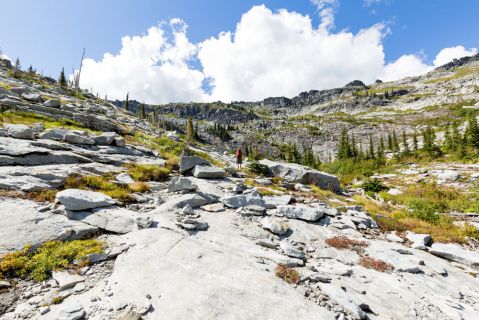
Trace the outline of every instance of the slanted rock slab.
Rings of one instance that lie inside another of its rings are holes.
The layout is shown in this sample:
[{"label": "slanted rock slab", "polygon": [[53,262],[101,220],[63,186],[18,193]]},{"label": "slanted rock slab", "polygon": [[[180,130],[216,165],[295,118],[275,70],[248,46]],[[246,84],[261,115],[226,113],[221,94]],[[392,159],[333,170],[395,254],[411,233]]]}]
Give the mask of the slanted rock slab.
[{"label": "slanted rock slab", "polygon": [[213,179],[224,178],[225,174],[225,172],[223,169],[213,166],[197,165],[193,170],[193,175],[198,178],[209,179]]},{"label": "slanted rock slab", "polygon": [[76,211],[91,209],[113,205],[115,202],[112,198],[102,193],[84,190],[76,189],[69,189],[58,192],[56,196],[57,201],[61,202],[67,210]]},{"label": "slanted rock slab", "polygon": [[301,205],[293,206],[295,205],[281,205],[277,207],[278,211],[288,218],[304,220],[309,221],[316,221],[323,217],[324,213],[316,208],[312,208],[307,206]]},{"label": "slanted rock slab", "polygon": [[195,156],[182,156],[180,160],[180,174],[184,174],[196,167],[198,165],[203,165],[210,166],[211,164],[206,160],[202,158]]}]

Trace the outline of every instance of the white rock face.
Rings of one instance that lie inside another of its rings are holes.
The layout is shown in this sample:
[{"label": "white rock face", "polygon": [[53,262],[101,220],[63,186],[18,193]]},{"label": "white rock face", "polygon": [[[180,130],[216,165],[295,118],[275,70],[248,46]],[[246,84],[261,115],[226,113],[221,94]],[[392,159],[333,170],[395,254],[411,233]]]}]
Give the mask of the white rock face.
[{"label": "white rock face", "polygon": [[288,218],[305,220],[308,221],[316,221],[323,217],[324,213],[316,208],[312,208],[304,205],[281,205],[277,207],[278,211]]},{"label": "white rock face", "polygon": [[93,137],[94,140],[97,145],[111,145],[117,136],[115,132],[103,132],[103,133],[97,136]]},{"label": "white rock face", "polygon": [[412,247],[418,249],[425,249],[430,245],[432,241],[432,237],[430,235],[426,234],[417,234],[413,232],[408,231],[405,236],[408,240],[412,242]]},{"label": "white rock face", "polygon": [[437,171],[431,171],[430,173],[437,178],[437,179],[439,183],[443,183],[452,182],[457,180],[460,178],[460,174],[456,171],[450,170],[439,170]]},{"label": "white rock face", "polygon": [[32,201],[17,199],[1,198],[0,211],[0,219],[4,222],[0,224],[0,255],[7,252],[21,249],[27,245],[32,245],[35,247],[45,242],[53,240],[63,240],[80,238],[87,234],[96,232],[98,228],[76,221],[71,221],[62,215],[57,215],[47,212],[41,213],[37,210],[41,207]]},{"label": "white rock face", "polygon": [[7,135],[13,138],[20,139],[26,139],[30,140],[33,139],[33,132],[31,128],[25,125],[19,124],[4,124],[3,127],[5,128]]},{"label": "white rock face", "polygon": [[114,204],[115,202],[112,198],[102,193],[84,190],[74,189],[67,189],[57,193],[56,199],[64,205],[67,210],[78,211],[96,208],[109,206]]}]

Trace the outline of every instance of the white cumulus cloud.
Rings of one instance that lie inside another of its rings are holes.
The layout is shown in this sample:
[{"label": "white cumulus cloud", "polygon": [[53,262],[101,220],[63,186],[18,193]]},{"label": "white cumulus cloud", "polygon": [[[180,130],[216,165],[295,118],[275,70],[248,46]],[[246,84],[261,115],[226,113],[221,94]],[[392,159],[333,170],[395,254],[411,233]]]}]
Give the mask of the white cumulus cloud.
[{"label": "white cumulus cloud", "polygon": [[455,58],[460,58],[462,57],[475,55],[478,52],[476,48],[467,49],[462,46],[454,46],[456,47],[445,48],[440,51],[437,55],[434,61],[434,66],[437,67],[441,66],[449,62]]},{"label": "white cumulus cloud", "polygon": [[424,54],[406,54],[386,64],[383,40],[391,31],[382,24],[375,24],[356,33],[343,30],[336,32],[332,31],[334,20],[334,10],[338,5],[338,0],[310,0],[316,6],[320,19],[319,26],[314,26],[309,16],[285,10],[272,11],[263,5],[253,7],[241,17],[234,30],[224,32],[196,44],[191,43],[187,37],[186,26],[182,20],[174,19],[149,29],[146,35],[123,37],[121,51],[116,54],[106,53],[99,62],[92,59],[85,59],[81,80],[82,88],[93,88],[93,93],[108,94],[109,98],[124,99],[126,93],[130,92],[130,98],[151,103],[232,100],[256,101],[272,96],[294,96],[303,91],[339,87],[355,79],[370,83],[377,79],[388,81],[422,74],[453,59],[477,53],[477,48],[467,49],[462,46],[442,49],[437,55],[433,63],[427,63]]},{"label": "white cumulus cloud", "polygon": [[354,34],[349,32],[329,33],[313,27],[311,19],[298,13],[281,10],[275,13],[264,6],[256,6],[243,15],[234,33],[226,32],[201,43],[198,56],[203,66],[204,75],[212,80],[213,87],[212,94],[213,99],[238,100],[253,100],[280,95],[291,96],[306,90],[337,87],[355,79],[361,79],[372,82],[382,71],[384,62],[384,51],[381,43],[383,26],[378,24]]},{"label": "white cumulus cloud", "polygon": [[94,93],[99,92],[101,96],[107,94],[110,99],[124,99],[128,91],[131,98],[148,103],[164,103],[174,101],[204,101],[204,93],[201,88],[204,77],[202,72],[189,66],[189,62],[194,58],[197,49],[195,45],[190,43],[186,35],[186,26],[180,19],[172,19],[169,24],[163,24],[157,27],[151,27],[145,35],[132,37],[126,36],[122,38],[122,50],[116,55],[106,53],[100,61],[85,58],[81,75],[81,87],[92,88]]}]

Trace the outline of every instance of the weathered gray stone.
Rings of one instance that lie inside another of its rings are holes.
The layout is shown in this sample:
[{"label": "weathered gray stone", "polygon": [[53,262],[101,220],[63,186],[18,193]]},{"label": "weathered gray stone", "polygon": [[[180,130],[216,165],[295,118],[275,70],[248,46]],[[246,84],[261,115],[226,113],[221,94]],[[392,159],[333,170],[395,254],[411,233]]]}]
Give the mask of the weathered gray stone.
[{"label": "weathered gray stone", "polygon": [[109,207],[107,208],[97,208],[90,211],[67,211],[66,215],[69,219],[83,222],[107,231],[122,234],[130,232],[134,230],[136,216],[135,212],[127,209],[116,207]]},{"label": "weathered gray stone", "polygon": [[225,172],[223,169],[216,167],[212,166],[198,165],[193,169],[193,175],[198,178],[209,179],[222,178],[225,176]]},{"label": "weathered gray stone", "polygon": [[280,242],[280,247],[286,255],[294,258],[303,259],[305,258],[305,256],[304,252],[298,249],[293,246],[288,242],[284,240]]},{"label": "weathered gray stone", "polygon": [[220,201],[226,206],[232,208],[236,208],[243,207],[251,205],[255,205],[265,207],[265,203],[261,196],[256,192],[254,190],[253,192],[246,194],[232,196],[221,198]]},{"label": "weathered gray stone", "polygon": [[279,196],[264,196],[263,198],[265,202],[265,207],[269,209],[273,209],[280,205],[287,205],[291,202],[292,196],[290,195],[283,195]]},{"label": "weathered gray stone", "polygon": [[19,124],[8,124],[6,123],[2,126],[5,128],[7,135],[13,138],[20,139],[26,139],[30,140],[33,139],[33,133],[32,129],[25,125]]},{"label": "weathered gray stone", "polygon": [[59,99],[49,99],[44,102],[44,106],[48,107],[52,107],[55,108],[60,107],[61,104]]},{"label": "weathered gray stone", "polygon": [[305,220],[308,221],[316,221],[323,217],[324,213],[316,208],[312,208],[304,205],[281,205],[277,207],[279,212],[288,218]]},{"label": "weathered gray stone", "polygon": [[212,204],[206,205],[201,207],[202,210],[210,212],[220,212],[225,211],[224,205],[221,203],[214,203],[216,204]]},{"label": "weathered gray stone", "polygon": [[268,230],[275,234],[282,235],[286,234],[287,233],[289,229],[288,224],[282,221],[281,219],[273,217],[266,217],[261,220],[261,225],[263,228]]},{"label": "weathered gray stone", "polygon": [[70,274],[69,272],[65,271],[56,271],[52,272],[52,278],[57,282],[60,291],[74,287],[77,283],[84,282],[85,278],[81,276],[74,274]]},{"label": "weathered gray stone", "polygon": [[189,191],[193,191],[198,189],[198,186],[190,179],[186,177],[176,177],[172,178],[168,185],[168,192],[185,191],[183,190]]},{"label": "weathered gray stone", "polygon": [[64,136],[68,133],[71,131],[70,130],[58,128],[53,128],[55,129],[50,129],[43,132],[39,135],[39,139],[59,140],[63,140]]},{"label": "weathered gray stone", "polygon": [[198,165],[207,165],[207,166],[211,165],[208,161],[202,158],[195,156],[182,156],[180,160],[180,174],[184,174],[193,169]]},{"label": "weathered gray stone", "polygon": [[102,134],[93,137],[94,140],[97,145],[108,145],[112,144],[116,137],[117,136],[115,132],[103,132]]},{"label": "weathered gray stone", "polygon": [[127,173],[120,173],[115,177],[116,181],[120,183],[121,184],[131,184],[135,182],[131,176]]},{"label": "weathered gray stone", "polygon": [[297,164],[277,162],[265,159],[258,161],[262,164],[268,167],[272,174],[272,175],[280,177],[286,181],[292,183],[313,184],[325,189],[336,191],[338,191],[340,184],[338,179],[336,176],[313,169]]},{"label": "weathered gray stone", "polygon": [[61,202],[67,210],[77,211],[102,207],[113,205],[115,202],[112,198],[104,194],[103,193],[77,189],[69,189],[58,192],[56,196],[57,201]]},{"label": "weathered gray stone", "polygon": [[63,141],[74,144],[94,145],[95,145],[95,140],[87,136],[83,136],[72,132],[68,132],[63,138]]},{"label": "weathered gray stone", "polygon": [[429,251],[430,253],[443,258],[461,263],[475,268],[479,268],[479,253],[472,251],[466,250],[460,246],[456,244],[433,243]]}]

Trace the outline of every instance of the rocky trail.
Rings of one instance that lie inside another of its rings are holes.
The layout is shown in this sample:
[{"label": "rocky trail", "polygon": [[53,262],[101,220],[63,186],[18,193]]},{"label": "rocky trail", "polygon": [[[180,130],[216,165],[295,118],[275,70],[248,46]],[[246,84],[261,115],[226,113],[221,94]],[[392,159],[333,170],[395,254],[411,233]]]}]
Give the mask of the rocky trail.
[{"label": "rocky trail", "polygon": [[[300,196],[293,192],[262,197],[256,188],[245,184],[246,178],[231,175],[196,156],[183,156],[177,173],[164,182],[152,182],[150,191],[135,194],[136,203],[124,204],[98,192],[70,189],[58,192],[55,203],[42,205],[27,199],[2,198],[1,253],[17,250],[28,244],[37,246],[48,240],[71,240],[94,234],[107,245],[104,253],[89,255],[91,265],[78,269],[53,272],[52,277],[42,282],[18,279],[0,281],[1,319],[290,319],[472,319],[479,317],[479,285],[476,276],[479,264],[479,254],[452,244],[431,243],[430,236],[410,233],[384,235],[363,208],[354,205],[334,208],[308,195]],[[0,137],[2,188],[23,192],[59,187],[71,173],[101,174],[114,171],[117,180],[128,183],[130,178],[121,165],[130,162],[164,165],[165,161],[149,150],[116,142],[114,134],[92,135],[80,132],[41,131],[34,140],[14,138],[23,127],[16,127],[15,135],[6,125],[6,137]],[[335,177],[297,165],[262,161],[290,184],[306,183],[311,177],[333,186]],[[278,265],[298,271],[298,279],[288,283],[276,275]],[[104,136],[109,136],[105,145],[97,143]],[[46,138],[63,134],[62,138],[53,140]],[[62,302],[55,305],[52,300],[59,297]],[[261,182],[267,186],[268,177]],[[91,140],[96,144],[84,144]]]}]

